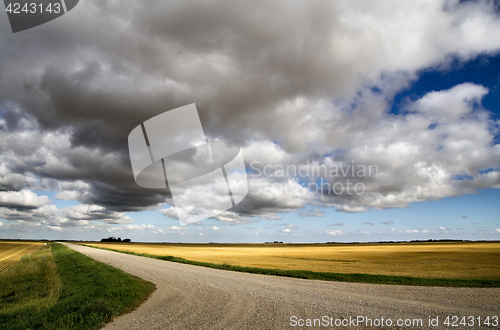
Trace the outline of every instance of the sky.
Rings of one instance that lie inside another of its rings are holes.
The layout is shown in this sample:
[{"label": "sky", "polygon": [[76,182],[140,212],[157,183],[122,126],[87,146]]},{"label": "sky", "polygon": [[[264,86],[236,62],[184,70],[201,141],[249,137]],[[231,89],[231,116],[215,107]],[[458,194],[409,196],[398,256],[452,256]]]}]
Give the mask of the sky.
[{"label": "sky", "polygon": [[[0,238],[21,238],[95,240],[110,236],[155,242],[352,242],[442,239],[500,240],[500,32],[500,6],[498,1],[251,1],[104,1],[82,0],[69,12],[51,22],[13,34],[5,11],[0,10]],[[182,227],[177,214],[209,207],[220,196],[218,191],[195,189],[189,205],[176,208],[170,188],[146,189],[135,183],[127,140],[131,130],[154,116],[195,102],[204,133],[210,143],[241,149],[247,173],[236,178],[249,187],[241,203],[210,218]]]}]

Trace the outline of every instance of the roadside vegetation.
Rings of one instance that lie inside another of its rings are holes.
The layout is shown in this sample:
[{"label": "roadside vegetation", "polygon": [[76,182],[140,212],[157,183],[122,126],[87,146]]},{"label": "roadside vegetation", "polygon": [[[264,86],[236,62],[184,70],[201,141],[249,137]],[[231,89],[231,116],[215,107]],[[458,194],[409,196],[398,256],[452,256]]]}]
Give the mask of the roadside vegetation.
[{"label": "roadside vegetation", "polygon": [[172,256],[165,256],[114,249],[99,246],[95,244],[90,245],[84,244],[88,246],[118,252],[168,261],[226,270],[259,274],[310,279],[331,281],[398,285],[425,286],[454,287],[500,287],[500,279],[490,278],[435,278],[387,275],[379,275],[356,273],[347,273],[319,272],[307,270],[292,270],[251,267],[232,265],[226,262],[221,264],[196,261],[186,259]]},{"label": "roadside vegetation", "polygon": [[135,309],[155,290],[154,284],[97,261],[57,243],[51,243],[29,256],[25,256],[8,271],[0,275],[0,328],[4,330],[47,329],[97,329],[117,316]]}]

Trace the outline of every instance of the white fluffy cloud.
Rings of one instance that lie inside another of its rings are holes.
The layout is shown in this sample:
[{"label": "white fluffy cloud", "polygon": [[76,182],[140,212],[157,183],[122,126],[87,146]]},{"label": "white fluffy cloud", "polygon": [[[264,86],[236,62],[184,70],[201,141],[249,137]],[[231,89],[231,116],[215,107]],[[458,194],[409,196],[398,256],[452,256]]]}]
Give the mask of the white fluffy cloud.
[{"label": "white fluffy cloud", "polygon": [[[342,211],[366,211],[366,207],[377,208],[403,207],[412,202],[466,194],[482,188],[500,188],[500,173],[497,166],[500,162],[500,146],[494,143],[495,133],[495,124],[489,117],[488,113],[476,107],[486,91],[482,86],[466,83],[447,90],[428,93],[408,107],[418,111],[409,114],[396,116],[387,114],[361,131],[349,132],[348,152],[334,162],[344,167],[362,164],[363,166],[376,165],[377,175],[364,176],[330,177],[325,178],[332,186],[336,181],[345,183],[348,178],[353,183],[362,183],[366,189],[363,194],[326,195],[322,196],[322,201]],[[321,163],[328,167],[334,164],[333,158],[326,157]]]},{"label": "white fluffy cloud", "polygon": [[71,182],[67,182],[61,181],[57,183],[57,193],[55,197],[62,200],[74,200],[83,199],[85,195],[91,190],[91,186],[87,183],[80,180]]},{"label": "white fluffy cloud", "polygon": [[[8,196],[7,203],[0,206],[0,218],[6,219],[13,222],[6,227],[10,230],[22,231],[22,226],[47,228],[52,230],[59,231],[69,230],[74,227],[103,228],[112,224],[133,223],[132,219],[123,213],[108,210],[102,206],[81,204],[60,209],[49,203],[47,196],[39,196],[29,191],[22,191],[17,194],[6,194],[0,191],[0,196]],[[92,226],[93,221],[98,223]]]},{"label": "white fluffy cloud", "polygon": [[24,189],[20,191],[0,191],[0,207],[19,208],[37,208],[44,205],[48,203],[48,196],[39,196],[33,192],[29,190]]},{"label": "white fluffy cloud", "polygon": [[471,112],[472,110],[471,104],[474,102],[478,103],[488,92],[488,90],[482,86],[476,85],[469,83],[464,83],[446,91],[435,91],[427,94],[416,102],[414,103],[413,108],[417,113],[421,113],[423,117],[435,123],[452,123],[457,121],[465,115]]},{"label": "white fluffy cloud", "polygon": [[329,235],[334,236],[338,236],[343,234],[343,232],[339,230],[326,230],[325,232]]},{"label": "white fluffy cloud", "polygon": [[324,211],[317,208],[313,208],[312,210],[308,211],[301,211],[297,213],[299,216],[304,217],[324,217]]},{"label": "white fluffy cloud", "polygon": [[108,232],[120,231],[135,231],[150,230],[154,231],[155,230],[159,230],[153,225],[148,225],[142,224],[144,225],[133,224],[129,224],[131,225],[124,225],[116,227],[110,227],[108,230]]}]

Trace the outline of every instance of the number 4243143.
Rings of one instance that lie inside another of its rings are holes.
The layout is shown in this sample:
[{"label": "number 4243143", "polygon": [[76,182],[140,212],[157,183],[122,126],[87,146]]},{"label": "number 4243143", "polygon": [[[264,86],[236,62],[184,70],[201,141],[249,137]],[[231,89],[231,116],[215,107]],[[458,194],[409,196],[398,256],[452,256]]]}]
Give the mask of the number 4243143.
[{"label": "number 4243143", "polygon": [[22,7],[20,3],[9,3],[6,8],[6,12],[14,14],[21,13],[42,13],[44,12],[49,13],[53,13],[57,14],[61,12],[61,3],[50,3],[45,6],[41,3],[37,4],[38,3],[25,3]]},{"label": "number 4243143", "polygon": [[444,325],[453,327],[462,326],[491,326],[495,327],[499,325],[499,320],[498,316],[487,317],[485,318],[470,316],[468,317],[464,316],[460,318],[459,316],[447,316],[444,322],[443,321]]}]

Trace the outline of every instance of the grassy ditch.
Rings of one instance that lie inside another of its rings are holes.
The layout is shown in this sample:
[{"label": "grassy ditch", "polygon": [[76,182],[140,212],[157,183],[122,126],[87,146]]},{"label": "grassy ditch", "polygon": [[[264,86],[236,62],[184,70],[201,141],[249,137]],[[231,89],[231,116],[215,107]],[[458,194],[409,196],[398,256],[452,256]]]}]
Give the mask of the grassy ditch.
[{"label": "grassy ditch", "polygon": [[53,243],[44,247],[30,256],[25,256],[7,272],[0,275],[0,329],[97,329],[117,316],[135,309],[155,290],[154,284],[97,261],[59,244]]},{"label": "grassy ditch", "polygon": [[248,267],[232,265],[227,263],[219,264],[195,261],[172,256],[163,256],[112,249],[90,245],[85,245],[87,246],[107,250],[168,261],[225,270],[258,274],[310,279],[343,282],[398,285],[423,286],[450,287],[500,287],[500,280],[496,279],[477,279],[473,278],[461,279],[432,278],[401,276],[381,275],[377,275],[357,273],[344,273],[318,272],[306,270],[289,270]]}]

